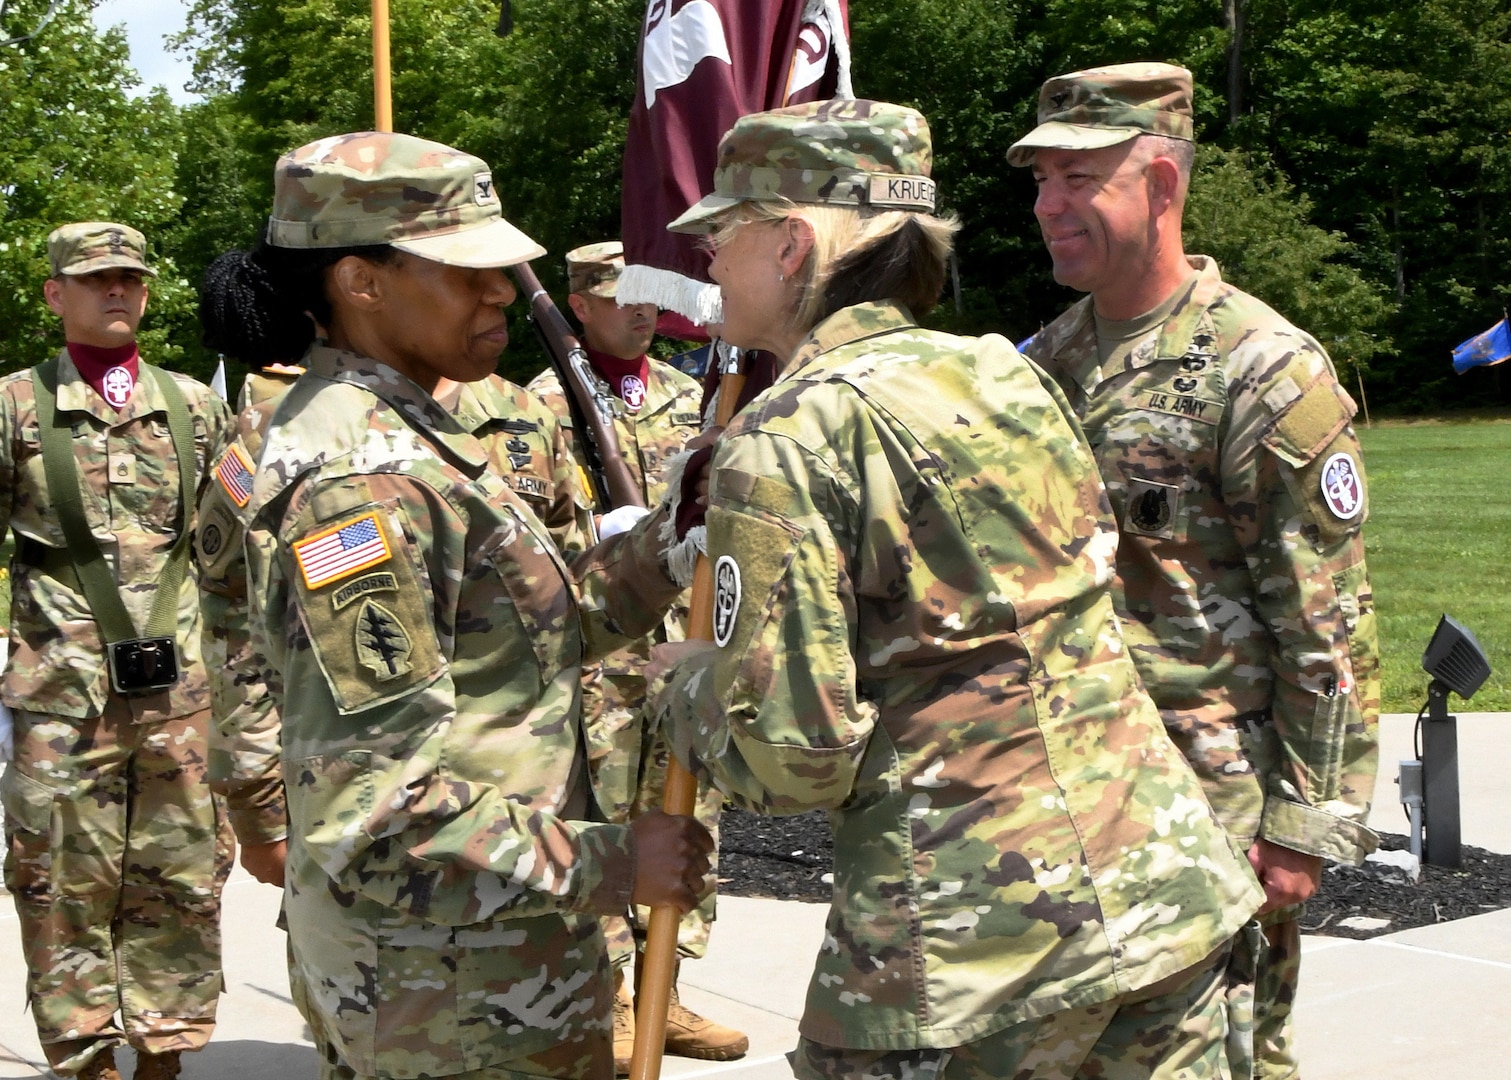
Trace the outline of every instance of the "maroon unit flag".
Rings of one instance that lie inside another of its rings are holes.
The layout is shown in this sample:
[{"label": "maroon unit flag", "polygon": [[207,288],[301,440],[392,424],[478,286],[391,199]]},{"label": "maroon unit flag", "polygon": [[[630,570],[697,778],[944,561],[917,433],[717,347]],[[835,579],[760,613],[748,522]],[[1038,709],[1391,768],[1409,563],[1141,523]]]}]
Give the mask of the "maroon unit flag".
[{"label": "maroon unit flag", "polygon": [[720,319],[719,290],[707,282],[708,257],[690,236],[668,233],[664,226],[711,191],[719,139],[741,115],[813,100],[852,96],[846,0],[649,0],[641,33],[637,93],[630,112],[624,162],[621,235],[627,264],[616,293],[620,304],[650,302],[701,325]]}]

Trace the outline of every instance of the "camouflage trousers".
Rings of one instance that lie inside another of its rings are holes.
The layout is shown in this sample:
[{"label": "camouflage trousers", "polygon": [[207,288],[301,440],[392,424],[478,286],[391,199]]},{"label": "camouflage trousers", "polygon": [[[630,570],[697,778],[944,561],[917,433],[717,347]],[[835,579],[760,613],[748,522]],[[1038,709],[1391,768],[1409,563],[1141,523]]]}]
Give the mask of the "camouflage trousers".
[{"label": "camouflage trousers", "polygon": [[1209,1080],[1240,1080],[1228,1062],[1229,1023],[1227,987],[1230,979],[1231,948],[1227,945],[1198,964],[1151,986],[1089,1008],[1064,1010],[1011,1026],[979,1040],[955,1048],[878,1051],[837,1048],[800,1038],[794,1061],[794,1075],[802,1080]]},{"label": "camouflage trousers", "polygon": [[1253,1074],[1256,1080],[1291,1080],[1299,1075],[1292,1010],[1298,988],[1301,951],[1299,916],[1302,908],[1298,906],[1284,909],[1264,918],[1264,931],[1268,945],[1256,983],[1254,1048],[1255,1058]]},{"label": "camouflage trousers", "polygon": [[[659,733],[646,744],[643,719],[644,681],[639,675],[593,672],[585,678],[584,707],[594,719],[588,724],[590,768],[599,805],[611,822],[624,823],[662,806],[670,749]],[[716,916],[716,901],[718,825],[723,803],[722,793],[705,782],[700,782],[693,816],[708,829],[716,844],[704,895],[698,906],[681,917],[678,930],[678,956],[696,960],[706,955],[712,925]],[[601,920],[611,960],[616,969],[625,969],[643,944],[651,909],[637,907],[623,916],[609,916]]]},{"label": "camouflage trousers", "polygon": [[[611,1035],[605,1030],[588,1032],[578,1038],[533,1055],[481,1069],[447,1074],[444,1078],[423,1072],[414,1080],[606,1080],[614,1075]],[[319,1080],[368,1080],[341,1062],[332,1046],[328,1043],[316,1046],[323,1053]]]},{"label": "camouflage trousers", "polygon": [[208,711],[150,724],[133,724],[129,703],[113,694],[102,717],[83,720],[17,711],[15,756],[0,784],[5,810],[5,884],[14,896],[27,965],[27,995],[42,1046],[52,1068],[67,1076],[108,1046],[123,1043],[147,1053],[200,1049],[210,1037],[222,984],[218,899],[232,864],[233,840],[224,812],[205,781]]}]

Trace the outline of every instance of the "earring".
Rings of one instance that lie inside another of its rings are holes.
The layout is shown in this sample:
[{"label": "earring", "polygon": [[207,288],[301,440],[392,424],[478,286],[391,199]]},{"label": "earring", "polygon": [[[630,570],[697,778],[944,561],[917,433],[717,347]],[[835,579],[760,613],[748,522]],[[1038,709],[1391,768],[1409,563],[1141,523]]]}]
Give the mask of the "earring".
[{"label": "earring", "polygon": [[777,279],[778,283],[784,283],[785,279],[785,275],[783,273],[779,272]]}]

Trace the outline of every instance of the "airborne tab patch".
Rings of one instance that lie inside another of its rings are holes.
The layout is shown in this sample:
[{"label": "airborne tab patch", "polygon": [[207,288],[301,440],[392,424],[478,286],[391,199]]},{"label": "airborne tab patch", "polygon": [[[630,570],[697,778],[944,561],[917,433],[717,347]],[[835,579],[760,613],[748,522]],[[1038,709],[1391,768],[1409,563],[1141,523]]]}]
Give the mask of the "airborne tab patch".
[{"label": "airborne tab patch", "polygon": [[215,468],[215,477],[227,494],[238,507],[245,507],[251,498],[253,475],[251,464],[237,442],[231,442]]},{"label": "airborne tab patch", "polygon": [[293,550],[308,590],[312,590],[392,559],[392,552],[376,512],[369,512],[357,518],[332,527],[294,543]]}]

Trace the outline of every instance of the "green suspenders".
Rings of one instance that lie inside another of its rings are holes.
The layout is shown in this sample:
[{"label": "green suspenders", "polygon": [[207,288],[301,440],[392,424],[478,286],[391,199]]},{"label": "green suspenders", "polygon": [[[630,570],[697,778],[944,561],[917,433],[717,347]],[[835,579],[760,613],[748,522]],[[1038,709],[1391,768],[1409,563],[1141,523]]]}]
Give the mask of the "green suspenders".
[{"label": "green suspenders", "polygon": [[176,683],[178,675],[176,641],[178,600],[189,557],[189,525],[196,487],[193,429],[186,402],[170,374],[146,364],[142,365],[167,401],[168,425],[178,465],[180,496],[176,525],[178,536],[159,577],[144,636],[139,636],[85,515],[78,466],[73,453],[71,428],[57,408],[58,357],[32,369],[44,469],[49,491],[81,588],[105,639],[112,686],[120,693],[159,691]]}]

